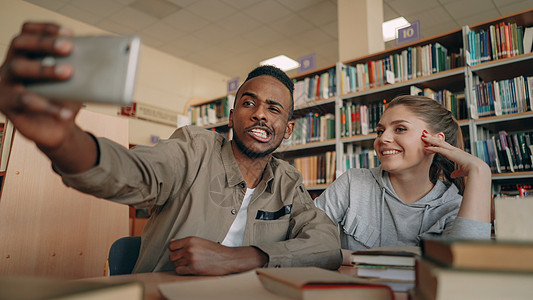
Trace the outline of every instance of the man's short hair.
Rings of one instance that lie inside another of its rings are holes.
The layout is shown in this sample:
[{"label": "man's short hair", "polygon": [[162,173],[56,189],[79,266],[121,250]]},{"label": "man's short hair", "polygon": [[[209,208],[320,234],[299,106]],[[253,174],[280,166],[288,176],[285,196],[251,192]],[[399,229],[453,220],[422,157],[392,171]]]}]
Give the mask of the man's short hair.
[{"label": "man's short hair", "polygon": [[[256,68],[249,73],[245,81],[241,85],[237,91],[236,96],[239,92],[241,87],[248,81],[256,77],[265,75],[270,76],[276,79],[286,86],[290,92],[291,101],[289,113],[289,120],[291,120],[293,115],[294,109],[294,98],[293,100],[294,83],[286,73],[280,69],[274,66],[270,65],[264,65]],[[234,107],[235,108],[236,101],[235,100]]]}]

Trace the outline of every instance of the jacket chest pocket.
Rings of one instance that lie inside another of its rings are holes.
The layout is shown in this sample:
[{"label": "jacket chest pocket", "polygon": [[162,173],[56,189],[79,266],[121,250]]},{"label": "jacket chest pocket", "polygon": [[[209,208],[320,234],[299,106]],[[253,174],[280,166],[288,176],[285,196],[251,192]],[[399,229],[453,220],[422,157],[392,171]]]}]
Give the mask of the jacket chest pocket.
[{"label": "jacket chest pocket", "polygon": [[256,220],[253,226],[253,234],[252,236],[255,243],[274,242],[282,241],[286,240],[288,236],[289,222],[289,218],[283,218],[275,220]]}]

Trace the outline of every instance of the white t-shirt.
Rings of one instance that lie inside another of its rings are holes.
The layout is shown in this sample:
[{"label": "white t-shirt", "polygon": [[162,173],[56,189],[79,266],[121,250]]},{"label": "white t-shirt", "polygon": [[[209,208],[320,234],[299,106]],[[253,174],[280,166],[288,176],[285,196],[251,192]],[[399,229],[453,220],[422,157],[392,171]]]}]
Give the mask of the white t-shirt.
[{"label": "white t-shirt", "polygon": [[228,232],[225,238],[221,244],[225,246],[233,247],[242,246],[245,231],[246,227],[247,215],[248,207],[254,191],[256,189],[251,189],[247,188],[243,201],[235,219]]}]

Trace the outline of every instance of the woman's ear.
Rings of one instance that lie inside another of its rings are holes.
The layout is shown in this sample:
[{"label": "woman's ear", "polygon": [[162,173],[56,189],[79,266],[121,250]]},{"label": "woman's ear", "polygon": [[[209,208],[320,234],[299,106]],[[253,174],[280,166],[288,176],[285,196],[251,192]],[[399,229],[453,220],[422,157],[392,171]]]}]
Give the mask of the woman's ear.
[{"label": "woman's ear", "polygon": [[445,141],[445,134],[442,132],[438,132],[440,133],[437,133],[436,137],[442,140],[443,141]]}]

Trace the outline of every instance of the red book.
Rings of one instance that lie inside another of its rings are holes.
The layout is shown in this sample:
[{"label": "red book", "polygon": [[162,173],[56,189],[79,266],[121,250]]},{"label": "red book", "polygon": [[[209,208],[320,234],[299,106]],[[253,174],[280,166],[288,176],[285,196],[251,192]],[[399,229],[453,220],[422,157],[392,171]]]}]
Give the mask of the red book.
[{"label": "red book", "polygon": [[299,268],[271,268],[257,269],[256,272],[264,288],[275,294],[295,299],[362,299],[385,300],[394,299],[392,291],[388,286],[370,283],[371,281],[315,267],[301,267]]}]

